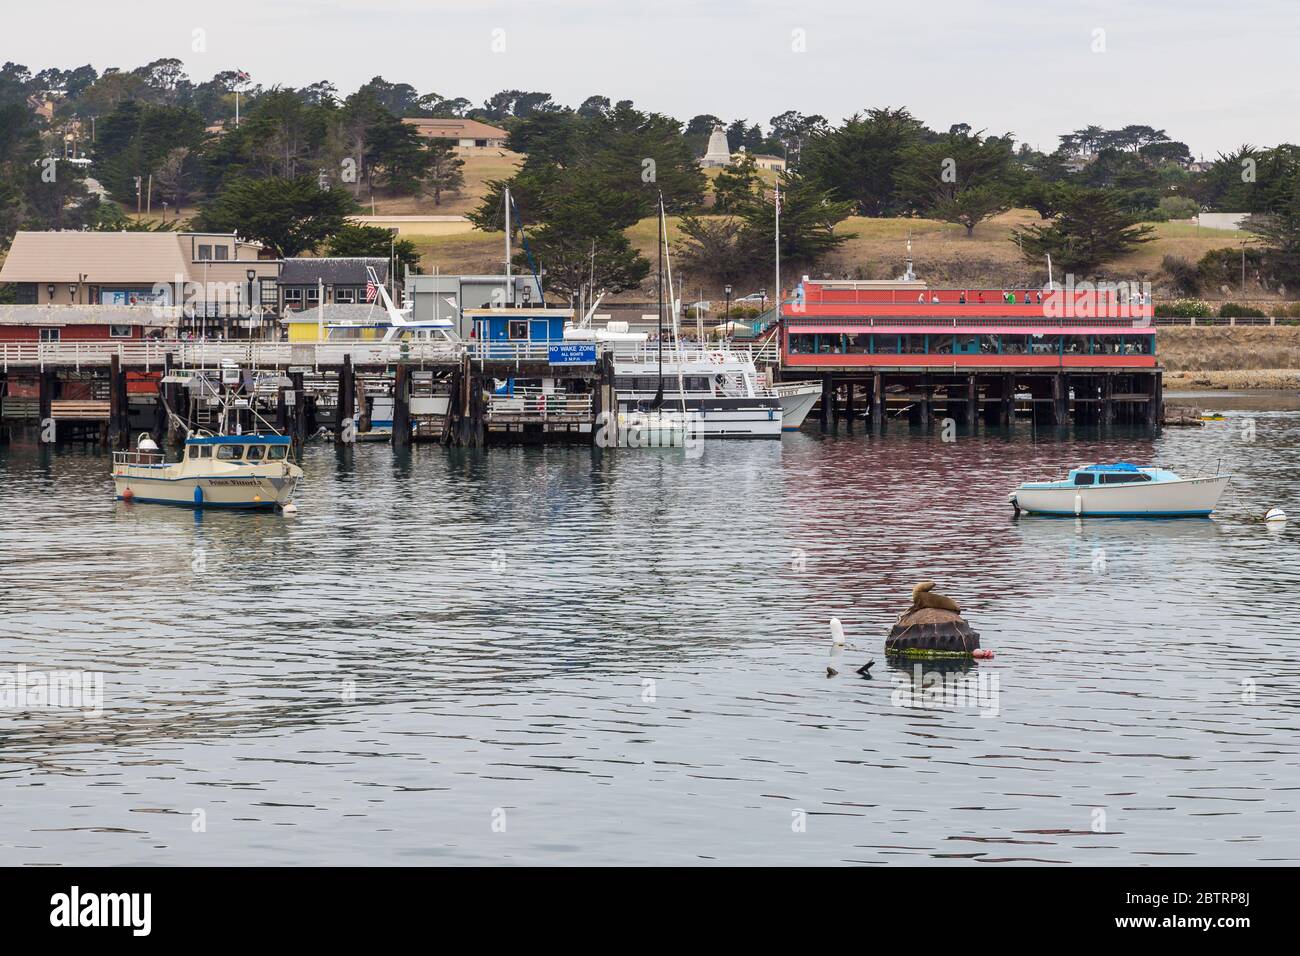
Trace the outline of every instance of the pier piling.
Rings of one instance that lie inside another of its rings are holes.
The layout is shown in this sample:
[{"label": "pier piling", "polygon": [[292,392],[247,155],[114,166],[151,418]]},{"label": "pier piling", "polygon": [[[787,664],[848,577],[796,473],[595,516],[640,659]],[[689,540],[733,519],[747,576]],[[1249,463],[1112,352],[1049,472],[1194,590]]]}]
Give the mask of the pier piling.
[{"label": "pier piling", "polygon": [[392,436],[393,448],[407,448],[411,442],[411,434],[409,412],[409,365],[402,363],[396,366],[394,385],[394,402]]}]

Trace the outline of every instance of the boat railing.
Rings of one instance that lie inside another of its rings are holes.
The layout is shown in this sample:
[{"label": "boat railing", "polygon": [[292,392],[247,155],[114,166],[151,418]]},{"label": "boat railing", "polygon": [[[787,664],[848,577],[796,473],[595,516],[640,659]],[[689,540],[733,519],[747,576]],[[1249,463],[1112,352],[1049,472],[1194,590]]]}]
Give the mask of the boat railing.
[{"label": "boat railing", "polygon": [[161,453],[133,451],[113,451],[113,465],[156,465],[164,462],[164,455]]}]

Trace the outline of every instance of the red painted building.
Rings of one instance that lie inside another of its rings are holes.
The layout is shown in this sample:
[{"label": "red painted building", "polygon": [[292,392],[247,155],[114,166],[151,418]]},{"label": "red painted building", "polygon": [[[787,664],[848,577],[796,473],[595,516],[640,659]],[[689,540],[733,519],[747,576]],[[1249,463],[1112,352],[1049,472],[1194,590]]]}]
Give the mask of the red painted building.
[{"label": "red painted building", "polygon": [[788,368],[827,371],[855,369],[950,370],[1154,369],[1157,365],[1152,305],[1124,300],[1113,293],[1017,290],[886,288],[871,282],[805,280],[796,291],[794,301],[782,305],[782,364]]}]

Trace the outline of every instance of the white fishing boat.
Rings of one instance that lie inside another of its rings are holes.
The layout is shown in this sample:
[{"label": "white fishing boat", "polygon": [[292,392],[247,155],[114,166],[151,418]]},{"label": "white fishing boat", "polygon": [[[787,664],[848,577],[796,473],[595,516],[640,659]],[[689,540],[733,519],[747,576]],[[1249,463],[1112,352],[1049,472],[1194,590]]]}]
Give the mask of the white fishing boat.
[{"label": "white fishing boat", "polygon": [[1221,473],[1207,477],[1184,478],[1171,471],[1153,467],[1142,467],[1126,462],[1096,464],[1072,469],[1064,480],[1023,483],[1009,494],[1009,500],[1016,512],[1071,516],[1209,516],[1212,512],[1232,476]]},{"label": "white fishing boat", "polygon": [[[135,451],[114,452],[112,472],[117,499],[129,502],[169,504],[189,507],[264,510],[289,507],[303,472],[291,459],[291,438],[276,433],[257,413],[239,385],[219,396],[218,426],[212,431],[189,427],[168,408],[167,412],[187,433],[182,456],[177,462],[167,462],[147,433],[141,435]],[[223,369],[223,386],[240,381],[237,368]],[[266,433],[255,433],[260,426]]]},{"label": "white fishing boat", "polygon": [[778,383],[771,388],[780,400],[782,411],[782,430],[786,432],[798,431],[809,413],[822,394],[822,383],[818,381],[805,381],[801,382]]}]

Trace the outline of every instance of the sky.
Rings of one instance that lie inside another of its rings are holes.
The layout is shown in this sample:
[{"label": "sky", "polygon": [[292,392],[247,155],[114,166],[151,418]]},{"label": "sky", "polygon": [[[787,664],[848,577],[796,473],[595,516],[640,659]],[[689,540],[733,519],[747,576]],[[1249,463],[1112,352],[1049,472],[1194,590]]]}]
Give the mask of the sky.
[{"label": "sky", "polygon": [[261,85],[303,86],[327,78],[345,95],[376,75],[448,97],[462,96],[477,104],[501,89],[541,90],[571,106],[596,93],[685,120],[702,113],[761,122],[790,109],[838,120],[869,107],[903,106],[936,130],[961,122],[1050,151],[1061,134],[1090,124],[1113,128],[1133,123],[1155,126],[1208,159],[1239,146],[1300,142],[1299,27],[1295,0],[709,0],[259,0],[234,5],[182,0],[6,0],[0,8],[0,61],[13,60],[36,70],[49,66],[135,67],[166,55],[182,58],[192,79],[201,81],[224,69],[244,69]]}]

